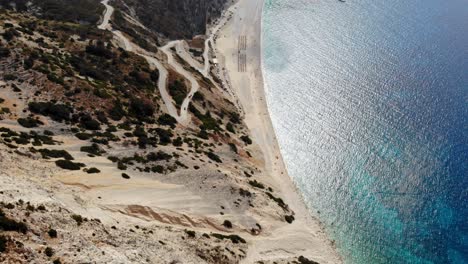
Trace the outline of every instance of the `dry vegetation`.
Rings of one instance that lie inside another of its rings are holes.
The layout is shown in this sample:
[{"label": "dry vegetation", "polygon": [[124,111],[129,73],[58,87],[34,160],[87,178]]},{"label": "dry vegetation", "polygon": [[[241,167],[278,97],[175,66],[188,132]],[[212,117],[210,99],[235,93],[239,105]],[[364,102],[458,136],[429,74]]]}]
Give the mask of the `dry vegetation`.
[{"label": "dry vegetation", "polygon": [[[0,9],[0,146],[3,159],[0,163],[0,202],[0,260],[26,262],[31,260],[72,263],[99,259],[105,262],[113,260],[167,263],[171,260],[185,263],[236,263],[245,256],[249,238],[259,235],[272,226],[294,222],[294,214],[269,185],[262,182],[263,171],[259,167],[259,161],[248,152],[252,142],[236,108],[212,83],[191,69],[198,78],[201,88],[188,107],[193,121],[186,127],[179,126],[175,119],[165,112],[157,87],[159,74],[140,57],[118,48],[110,33],[96,29],[94,16],[88,17],[83,25],[75,22],[82,18],[64,19],[58,14],[44,14],[38,17],[29,13]],[[168,88],[175,104],[179,105],[187,93],[186,81],[179,76],[171,76]],[[187,262],[170,252],[176,246],[192,260]],[[144,223],[147,227],[141,228],[124,224],[129,222]],[[99,216],[110,215],[112,220],[101,221]],[[262,227],[262,218],[274,223]],[[16,187],[7,183],[20,182]]]}]

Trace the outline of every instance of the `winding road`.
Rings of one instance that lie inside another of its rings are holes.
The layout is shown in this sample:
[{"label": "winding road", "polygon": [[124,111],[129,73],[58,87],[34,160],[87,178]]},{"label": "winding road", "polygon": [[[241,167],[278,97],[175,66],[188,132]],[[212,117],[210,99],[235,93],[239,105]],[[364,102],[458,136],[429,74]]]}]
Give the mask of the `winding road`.
[{"label": "winding road", "polygon": [[[113,30],[110,21],[115,8],[108,4],[109,0],[100,1],[106,8],[102,21],[98,28],[104,30],[108,30],[112,32],[118,41],[120,41],[126,51],[134,53],[146,59],[147,62],[157,68],[159,72],[158,88],[169,115],[173,116],[179,124],[186,125],[191,121],[188,114],[188,107],[194,95],[199,90],[199,84],[195,77],[184,69],[180,64],[176,62],[171,51],[171,48],[182,44],[181,40],[172,41],[160,49],[168,58],[168,63],[172,68],[189,81],[192,88],[184,100],[179,111],[177,111],[172,99],[167,90],[167,85],[168,71],[164,65],[156,58],[156,54],[153,54],[143,49],[124,36],[123,33],[117,30]],[[194,60],[188,53],[189,57],[181,57],[191,65],[193,65],[189,62]],[[205,61],[205,65],[204,68],[209,68],[209,61]],[[198,70],[200,67],[193,67]]]},{"label": "winding road", "polygon": [[187,96],[184,100],[181,106],[180,113],[179,117],[182,123],[187,122],[188,116],[188,106],[193,97],[193,95],[197,92],[199,88],[199,84],[193,75],[184,69],[180,64],[176,62],[170,49],[183,42],[180,40],[170,42],[161,49],[166,55],[168,60],[168,64],[175,70],[190,82],[191,86],[191,89]]}]

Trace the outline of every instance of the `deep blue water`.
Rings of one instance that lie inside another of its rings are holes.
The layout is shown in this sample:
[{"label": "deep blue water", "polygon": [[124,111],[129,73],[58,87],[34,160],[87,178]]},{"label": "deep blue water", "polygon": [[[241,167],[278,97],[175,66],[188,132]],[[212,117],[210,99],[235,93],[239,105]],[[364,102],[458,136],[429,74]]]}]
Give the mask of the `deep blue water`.
[{"label": "deep blue water", "polygon": [[312,211],[325,225],[346,263],[468,263],[468,0],[348,0],[344,3],[337,0],[267,0],[265,5],[263,42],[265,79],[267,84],[267,98],[272,118],[289,172],[296,182]]}]

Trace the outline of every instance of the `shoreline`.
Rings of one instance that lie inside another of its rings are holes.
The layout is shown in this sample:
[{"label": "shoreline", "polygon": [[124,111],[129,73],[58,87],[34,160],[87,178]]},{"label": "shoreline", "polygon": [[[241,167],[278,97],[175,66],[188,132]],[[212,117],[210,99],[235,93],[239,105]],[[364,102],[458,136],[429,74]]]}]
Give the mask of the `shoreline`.
[{"label": "shoreline", "polygon": [[[219,66],[225,69],[230,80],[230,85],[240,102],[245,113],[245,121],[249,130],[258,149],[255,153],[264,159],[260,162],[266,170],[265,181],[279,189],[286,202],[295,213],[296,220],[291,224],[286,226],[271,226],[271,234],[256,239],[244,262],[249,263],[259,260],[278,259],[291,257],[292,254],[303,255],[321,263],[341,263],[341,259],[331,241],[325,233],[319,221],[313,218],[293,180],[288,174],[281,153],[269,112],[265,95],[267,90],[263,69],[263,37],[262,33],[264,0],[249,1],[245,0],[240,0],[228,9],[233,11],[233,17],[220,29],[218,38],[215,43],[217,55],[221,57]],[[237,60],[240,52],[245,52],[245,71],[236,71],[239,62]],[[236,50],[238,40],[241,36],[246,39],[245,51]]]}]

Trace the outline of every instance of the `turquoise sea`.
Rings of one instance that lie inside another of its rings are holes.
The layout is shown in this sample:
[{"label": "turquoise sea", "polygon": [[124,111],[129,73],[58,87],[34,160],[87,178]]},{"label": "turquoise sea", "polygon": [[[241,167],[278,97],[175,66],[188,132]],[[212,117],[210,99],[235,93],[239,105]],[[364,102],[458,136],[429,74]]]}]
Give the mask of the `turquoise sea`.
[{"label": "turquoise sea", "polygon": [[346,263],[368,264],[389,263],[468,263],[468,0],[344,0],[266,0],[263,21],[263,59],[268,102],[273,122],[290,175],[294,178],[313,214],[322,221]]}]

